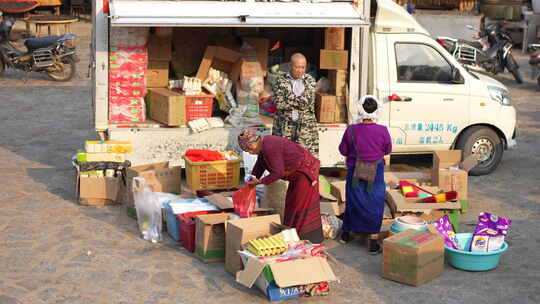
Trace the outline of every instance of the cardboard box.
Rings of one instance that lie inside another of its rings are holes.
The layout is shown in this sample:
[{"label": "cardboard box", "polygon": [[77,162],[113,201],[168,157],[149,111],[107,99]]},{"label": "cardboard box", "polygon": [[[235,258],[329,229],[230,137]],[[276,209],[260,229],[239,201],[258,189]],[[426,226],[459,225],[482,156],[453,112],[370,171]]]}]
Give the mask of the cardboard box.
[{"label": "cardboard box", "polygon": [[155,35],[150,35],[148,39],[148,61],[170,61],[172,58],[172,36],[165,36],[159,37]]},{"label": "cardboard box", "polygon": [[[264,293],[268,292],[268,287],[271,283],[280,288],[287,288],[322,282],[327,282],[336,281],[337,279],[326,259],[321,257],[313,257],[270,264],[265,264],[261,262],[255,257],[251,257],[246,259],[244,270],[236,272],[236,281],[250,289],[258,280],[266,281],[268,285],[262,284],[257,284],[259,289]],[[263,272],[271,272],[271,276]]]},{"label": "cardboard box", "polygon": [[325,30],[324,49],[331,50],[344,50],[345,48],[345,28],[343,27],[337,28],[339,27],[333,27],[331,28],[326,28]]},{"label": "cardboard box", "polygon": [[149,61],[147,71],[147,88],[164,88],[168,86],[169,74],[169,61]]},{"label": "cardboard box", "polygon": [[126,158],[126,154],[124,153],[110,153],[106,152],[102,153],[97,153],[79,152],[77,155],[77,159],[79,163],[86,162],[116,162],[120,163],[125,162]]},{"label": "cardboard box", "polygon": [[209,68],[213,68],[229,74],[231,73],[234,64],[242,58],[242,54],[234,50],[219,46],[208,46],[205,51],[204,55],[196,75],[197,78],[203,81],[208,77]]},{"label": "cardboard box", "polygon": [[269,39],[263,38],[259,38],[245,37],[247,38],[243,38],[243,40],[255,48],[257,55],[258,62],[260,63],[261,70],[263,76],[266,76],[268,67],[268,57],[269,43]]},{"label": "cardboard box", "polygon": [[453,190],[458,192],[458,200],[467,200],[468,194],[468,172],[478,164],[478,160],[475,155],[471,155],[461,162],[462,150],[449,150],[447,151],[434,151],[433,157],[432,180],[433,185],[437,186],[445,191],[449,191]]},{"label": "cardboard box", "polygon": [[383,242],[382,276],[387,279],[415,286],[421,285],[437,277],[442,274],[444,267],[444,240],[439,234],[414,230],[409,230],[386,238]]},{"label": "cardboard box", "polygon": [[258,77],[263,77],[263,71],[260,64],[256,58],[242,58],[234,64],[231,72],[229,75],[231,80],[236,81],[240,79],[244,79]]},{"label": "cardboard box", "polygon": [[458,200],[468,200],[468,172],[464,170],[458,169],[439,169],[436,180],[438,187],[446,191],[456,191],[458,195]]},{"label": "cardboard box", "polygon": [[320,212],[321,214],[338,216],[344,213],[346,205],[343,203],[327,201],[321,201],[320,204]]},{"label": "cardboard box", "polygon": [[195,250],[195,256],[205,263],[225,261],[225,224],[229,217],[230,213],[219,213],[215,214],[200,215],[196,217],[196,227]]},{"label": "cardboard box", "polygon": [[348,51],[344,50],[345,51],[339,50],[330,50],[320,49],[320,61],[319,65],[320,69],[333,70],[348,70]]},{"label": "cardboard box", "polygon": [[316,93],[316,102],[315,106],[316,116],[319,122],[324,123],[337,123],[346,122],[347,111],[344,97],[339,97],[323,93]]},{"label": "cardboard box", "polygon": [[345,204],[346,202],[346,181],[344,180],[335,180],[330,183],[331,185],[331,194],[338,199],[339,202]]},{"label": "cardboard box", "polygon": [[114,141],[85,141],[85,150],[88,154],[88,152],[97,152],[118,153],[131,153],[133,150],[132,145],[130,141]]},{"label": "cardboard box", "polygon": [[134,206],[133,192],[133,178],[139,176],[144,178],[147,184],[151,186],[155,192],[181,193],[181,167],[169,167],[169,162],[163,162],[138,166],[127,168],[127,176],[126,180],[128,197],[127,202],[128,207]]},{"label": "cardboard box", "polygon": [[276,214],[272,215],[248,218],[228,221],[226,227],[226,250],[225,267],[228,272],[234,275],[240,270],[242,269],[242,261],[238,253],[239,250],[242,250],[242,246],[250,240],[263,236],[271,235],[279,232],[279,229],[273,223],[281,224],[280,216]]},{"label": "cardboard box", "polygon": [[328,72],[328,78],[330,82],[330,91],[329,93],[336,96],[342,96],[346,95],[348,74],[346,70],[331,70],[329,71]]},{"label": "cardboard box", "polygon": [[[458,202],[434,203],[418,203],[419,198],[406,198],[401,192],[401,190],[389,189],[386,193],[386,199],[391,209],[392,213],[401,212],[416,212],[420,213],[429,212],[430,210],[449,209],[460,209],[462,205]],[[439,189],[435,187],[422,187],[431,192],[437,193]]]},{"label": "cardboard box", "polygon": [[414,182],[425,183],[431,183],[431,174],[429,171],[425,172],[419,171],[404,171],[400,172],[392,171],[384,171],[384,179],[387,184],[398,184],[400,180],[414,180]]},{"label": "cardboard box", "polygon": [[157,121],[167,124],[169,126],[180,126],[186,124],[186,115],[185,110],[186,108],[184,95],[164,88],[154,88],[147,90],[149,91],[150,111],[150,118]]},{"label": "cardboard box", "polygon": [[94,177],[81,177],[77,173],[77,196],[80,205],[97,206],[108,205],[117,203],[119,196],[119,190],[121,187],[121,183],[120,178],[114,177],[92,178]]}]

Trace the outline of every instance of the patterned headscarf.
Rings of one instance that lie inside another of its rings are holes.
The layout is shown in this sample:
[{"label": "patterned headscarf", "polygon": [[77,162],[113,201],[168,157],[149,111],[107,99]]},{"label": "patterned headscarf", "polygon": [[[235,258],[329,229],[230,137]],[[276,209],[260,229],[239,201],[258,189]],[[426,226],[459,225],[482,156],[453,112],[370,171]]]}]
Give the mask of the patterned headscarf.
[{"label": "patterned headscarf", "polygon": [[238,143],[240,147],[243,151],[247,150],[250,143],[256,142],[259,138],[256,131],[252,129],[244,129],[238,136]]},{"label": "patterned headscarf", "polygon": [[[368,120],[366,119],[372,120],[376,123],[381,116],[382,116],[383,112],[383,107],[382,105],[376,97],[371,95],[364,95],[358,102],[358,107],[357,105],[358,110],[357,123],[361,123],[364,120]],[[370,113],[366,112],[363,106],[364,102],[368,98],[374,99],[377,103],[377,108],[374,112]]]}]

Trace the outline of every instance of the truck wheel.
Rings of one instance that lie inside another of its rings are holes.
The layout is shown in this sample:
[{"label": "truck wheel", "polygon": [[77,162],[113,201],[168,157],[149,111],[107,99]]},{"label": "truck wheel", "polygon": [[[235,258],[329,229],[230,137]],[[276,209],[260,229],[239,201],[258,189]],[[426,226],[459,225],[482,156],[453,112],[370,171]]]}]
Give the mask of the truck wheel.
[{"label": "truck wheel", "polygon": [[503,152],[503,144],[501,139],[495,131],[487,127],[478,126],[476,127],[472,127],[464,132],[457,141],[456,148],[462,150],[463,158],[464,159],[470,155],[473,154],[477,155],[479,159],[478,165],[471,170],[470,174],[475,176],[486,175],[494,171],[498,166],[502,158]]}]

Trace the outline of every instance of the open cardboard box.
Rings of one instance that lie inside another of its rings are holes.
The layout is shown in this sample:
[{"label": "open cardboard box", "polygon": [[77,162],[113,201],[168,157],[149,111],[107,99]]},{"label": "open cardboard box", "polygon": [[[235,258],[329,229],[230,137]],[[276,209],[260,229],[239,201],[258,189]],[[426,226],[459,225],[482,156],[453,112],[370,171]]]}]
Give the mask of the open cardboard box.
[{"label": "open cardboard box", "polygon": [[200,215],[196,217],[196,225],[195,256],[205,263],[225,261],[225,224],[227,221],[230,213],[218,213],[216,214],[212,214]]},{"label": "open cardboard box", "polygon": [[[221,210],[226,211],[230,211],[235,208],[232,199],[232,192],[224,192],[222,193],[215,193],[211,195],[204,197],[211,203],[217,207]],[[254,210],[255,215],[271,214],[275,213],[275,209],[271,208],[263,208],[259,207]]]},{"label": "open cardboard box", "polygon": [[255,217],[228,221],[225,228],[226,232],[226,238],[225,267],[228,272],[234,275],[241,269],[243,264],[238,251],[242,250],[242,245],[246,244],[248,241],[259,237],[271,235],[280,232],[280,229],[275,224],[281,225],[280,215],[276,214],[271,215]]},{"label": "open cardboard box", "polygon": [[127,207],[134,207],[134,201],[132,189],[133,189],[133,178],[139,176],[145,179],[147,185],[151,186],[152,190],[156,192],[160,192],[173,193],[177,194],[181,193],[181,167],[170,167],[168,162],[160,162],[162,163],[157,163],[132,167],[127,169],[127,178],[126,182],[127,186]]},{"label": "open cardboard box", "polygon": [[326,258],[318,257],[314,257],[270,264],[265,264],[259,261],[257,257],[247,257],[243,256],[242,259],[244,266],[244,270],[237,272],[236,277],[237,282],[249,288],[254,285],[265,294],[270,301],[287,299],[302,296],[302,291],[300,287],[309,284],[313,284],[321,282],[327,282],[336,281],[337,279]]},{"label": "open cardboard box", "polygon": [[[402,194],[400,190],[394,189],[388,189],[386,193],[386,199],[390,208],[391,208],[392,213],[401,212],[429,212],[430,210],[447,209],[461,209],[461,204],[458,202],[432,203],[419,203],[417,198],[407,198]],[[434,187],[422,187],[434,193],[438,193],[438,188]]]},{"label": "open cardboard box", "polygon": [[462,203],[468,207],[468,172],[478,164],[478,159],[476,155],[471,155],[462,161],[462,150],[449,150],[447,151],[434,151],[433,157],[432,180],[432,184],[446,191],[456,191],[458,194],[458,200],[463,201]]}]

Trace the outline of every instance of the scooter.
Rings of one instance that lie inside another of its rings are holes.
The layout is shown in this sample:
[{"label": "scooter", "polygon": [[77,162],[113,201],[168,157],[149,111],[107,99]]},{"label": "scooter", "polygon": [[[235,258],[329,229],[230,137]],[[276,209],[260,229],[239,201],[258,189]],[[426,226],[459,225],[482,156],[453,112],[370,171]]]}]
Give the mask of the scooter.
[{"label": "scooter", "polygon": [[11,68],[23,71],[27,73],[33,72],[37,72],[45,74],[54,81],[69,81],[75,75],[76,69],[76,64],[79,60],[76,54],[76,50],[71,41],[75,38],[75,34],[68,34],[61,36],[52,36],[40,38],[29,38],[24,41],[26,51],[19,49],[12,45],[8,38],[15,22],[15,20],[11,18],[0,22],[0,75],[4,72],[6,68]]},{"label": "scooter", "polygon": [[501,30],[503,22],[488,24],[482,31],[470,25],[465,26],[469,29],[474,30],[478,33],[476,37],[478,40],[474,42],[446,37],[439,37],[435,40],[440,44],[462,64],[472,70],[483,73],[490,73],[494,75],[501,72],[504,72],[505,68],[512,74],[516,82],[520,84],[523,82],[521,75],[519,71],[519,66],[512,55],[512,51],[513,44],[511,38]]},{"label": "scooter", "polygon": [[529,44],[529,49],[533,50],[535,52],[530,56],[529,63],[531,65],[532,71],[532,79],[537,81],[538,86],[540,87],[540,44],[531,44],[530,46]]}]

